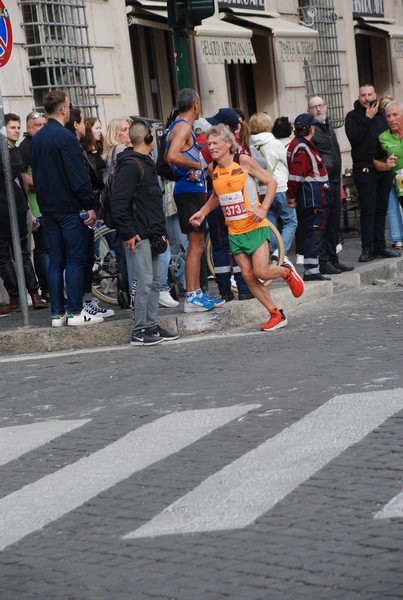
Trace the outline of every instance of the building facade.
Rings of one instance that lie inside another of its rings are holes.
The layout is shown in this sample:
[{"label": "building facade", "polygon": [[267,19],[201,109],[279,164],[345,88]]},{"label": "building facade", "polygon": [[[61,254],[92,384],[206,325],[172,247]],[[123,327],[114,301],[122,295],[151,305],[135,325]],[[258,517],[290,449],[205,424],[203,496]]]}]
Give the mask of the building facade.
[{"label": "building facade", "polygon": [[[331,121],[336,128],[347,166],[349,159],[349,147],[343,131],[344,116],[353,107],[360,83],[374,83],[379,96],[386,93],[398,99],[403,97],[403,82],[400,77],[403,67],[403,0],[217,0],[215,14],[187,33],[186,43],[189,84],[200,91],[205,116],[213,115],[221,106],[241,107],[248,117],[257,110],[267,112],[273,116],[288,116],[292,119],[306,109],[308,96],[323,95],[328,103]],[[24,117],[32,108],[41,109],[44,92],[52,86],[67,89],[72,102],[82,107],[85,114],[98,115],[104,125],[113,117],[127,114],[165,121],[175,101],[177,90],[176,75],[177,67],[172,34],[168,26],[166,0],[5,0],[13,28],[14,45],[10,60],[0,71],[0,85],[6,112],[11,111]]]}]

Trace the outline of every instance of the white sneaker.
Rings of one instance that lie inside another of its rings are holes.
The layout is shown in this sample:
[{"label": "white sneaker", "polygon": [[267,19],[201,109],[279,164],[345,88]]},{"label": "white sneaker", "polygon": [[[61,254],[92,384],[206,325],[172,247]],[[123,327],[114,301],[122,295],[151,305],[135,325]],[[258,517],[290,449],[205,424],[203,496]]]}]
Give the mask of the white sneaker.
[{"label": "white sneaker", "polygon": [[52,315],[52,319],[51,326],[54,327],[61,327],[66,325],[67,323],[67,313],[63,315],[56,314]]},{"label": "white sneaker", "polygon": [[163,307],[173,308],[178,306],[179,302],[173,298],[168,290],[163,290],[165,291],[160,291],[159,300],[159,304],[162,308]]},{"label": "white sneaker", "polygon": [[90,316],[95,316],[107,318],[115,315],[114,310],[102,308],[99,304],[99,300],[97,298],[93,297],[91,301],[84,302],[83,310]]},{"label": "white sneaker", "polygon": [[299,254],[297,254],[296,257],[296,264],[303,265],[304,263],[304,256]]},{"label": "white sneaker", "polygon": [[69,313],[67,317],[67,326],[74,326],[91,325],[101,323],[104,321],[103,317],[96,316],[90,315],[83,309],[79,315],[75,315]]}]

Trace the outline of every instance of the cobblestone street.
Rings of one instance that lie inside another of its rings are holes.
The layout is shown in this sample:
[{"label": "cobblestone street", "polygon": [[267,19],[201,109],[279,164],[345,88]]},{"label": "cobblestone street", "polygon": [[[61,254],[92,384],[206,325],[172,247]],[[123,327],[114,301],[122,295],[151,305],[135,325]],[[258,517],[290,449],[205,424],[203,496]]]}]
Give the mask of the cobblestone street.
[{"label": "cobblestone street", "polygon": [[219,335],[200,336],[145,349],[123,348],[0,359],[1,404],[0,600],[117,600],[134,599],[217,600],[285,599],[336,600],[403,598],[402,547],[403,522],[402,481],[402,442],[403,388],[402,359],[403,322],[402,287],[397,279],[384,284],[358,289],[337,286],[334,295],[288,312],[289,326],[272,334],[259,333],[254,324]]}]

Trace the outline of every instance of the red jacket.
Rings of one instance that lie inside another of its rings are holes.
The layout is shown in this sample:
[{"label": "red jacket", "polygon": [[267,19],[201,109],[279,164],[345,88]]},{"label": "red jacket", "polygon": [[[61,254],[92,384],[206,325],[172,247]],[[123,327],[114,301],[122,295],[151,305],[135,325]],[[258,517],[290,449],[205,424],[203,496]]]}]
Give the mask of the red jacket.
[{"label": "red jacket", "polygon": [[289,171],[289,175],[288,188],[286,194],[288,199],[297,202],[298,207],[305,208],[323,207],[329,205],[332,201],[327,170],[311,141],[303,137],[295,137],[288,146],[287,155],[287,160]]}]

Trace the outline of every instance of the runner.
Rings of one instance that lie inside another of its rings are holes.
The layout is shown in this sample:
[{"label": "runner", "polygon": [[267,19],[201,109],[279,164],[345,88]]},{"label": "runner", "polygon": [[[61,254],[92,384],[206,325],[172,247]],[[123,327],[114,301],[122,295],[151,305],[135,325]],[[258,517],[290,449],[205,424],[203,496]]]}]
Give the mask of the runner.
[{"label": "runner", "polygon": [[[287,282],[295,298],[301,296],[304,290],[304,284],[291,263],[281,266],[269,264],[269,245],[270,235],[266,215],[275,195],[276,183],[272,176],[247,155],[234,155],[236,144],[233,134],[223,124],[211,128],[207,135],[209,149],[214,162],[210,166],[214,192],[206,204],[190,218],[190,223],[195,226],[202,222],[208,213],[221,204],[229,231],[230,250],[235,254],[243,276],[250,290],[269,312],[269,321],[259,328],[263,331],[272,331],[287,325],[287,320],[282,309],[278,309],[268,290],[261,281],[281,277]],[[254,177],[267,186],[267,192],[261,205],[259,201]]]}]

